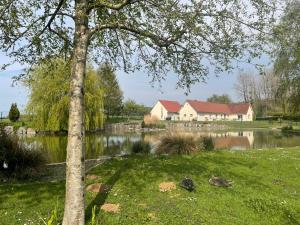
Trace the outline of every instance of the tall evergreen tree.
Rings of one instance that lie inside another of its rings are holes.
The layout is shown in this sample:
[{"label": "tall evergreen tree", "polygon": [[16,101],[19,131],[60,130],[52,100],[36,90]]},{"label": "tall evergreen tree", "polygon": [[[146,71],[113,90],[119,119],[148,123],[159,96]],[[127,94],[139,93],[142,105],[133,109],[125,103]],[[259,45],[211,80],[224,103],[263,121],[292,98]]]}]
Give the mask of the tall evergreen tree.
[{"label": "tall evergreen tree", "polygon": [[114,115],[120,115],[122,110],[123,93],[119,86],[119,85],[115,72],[112,67],[112,66],[107,63],[105,63],[99,68],[98,73],[100,75],[103,91],[104,89],[104,108],[107,118]]},{"label": "tall evergreen tree", "polygon": [[157,1],[152,0],[8,0],[0,0],[0,48],[15,60],[21,63],[34,64],[42,59],[62,54],[72,57],[72,64],[70,84],[70,93],[66,179],[66,195],[63,225],[83,225],[85,212],[84,196],[85,158],[84,140],[85,136],[84,103],[86,65],[89,53],[90,58],[103,62],[107,61],[127,71],[144,68],[150,74],[155,82],[163,79],[169,71],[174,71],[178,76],[178,87],[185,87],[189,90],[193,83],[203,81],[210,71],[209,65],[214,65],[216,72],[232,69],[232,60],[245,60],[245,56],[250,59],[254,56],[258,56],[265,45],[265,37],[274,21],[274,0],[268,0],[212,0],[208,1],[180,0]]},{"label": "tall evergreen tree", "polygon": [[11,122],[15,122],[19,120],[20,116],[20,113],[16,103],[13,103],[11,106],[9,113],[9,119]]}]

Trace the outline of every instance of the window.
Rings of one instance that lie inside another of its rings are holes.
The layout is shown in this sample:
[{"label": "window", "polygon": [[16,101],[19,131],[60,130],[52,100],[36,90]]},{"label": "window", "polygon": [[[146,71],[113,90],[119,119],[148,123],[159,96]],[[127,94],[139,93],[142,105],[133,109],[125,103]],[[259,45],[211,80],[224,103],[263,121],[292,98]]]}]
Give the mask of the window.
[{"label": "window", "polygon": [[192,115],[194,114],[190,114],[190,117],[194,116]]},{"label": "window", "polygon": [[184,114],[184,117],[186,117],[186,114]]}]

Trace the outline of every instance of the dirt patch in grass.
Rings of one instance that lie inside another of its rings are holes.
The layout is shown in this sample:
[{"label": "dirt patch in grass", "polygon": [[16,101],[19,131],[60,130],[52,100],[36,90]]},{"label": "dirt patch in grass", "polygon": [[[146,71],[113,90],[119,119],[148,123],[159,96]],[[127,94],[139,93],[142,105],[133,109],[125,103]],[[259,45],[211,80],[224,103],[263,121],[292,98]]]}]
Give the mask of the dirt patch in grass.
[{"label": "dirt patch in grass", "polygon": [[106,211],[104,212],[118,213],[120,210],[120,206],[119,204],[115,204],[107,203],[108,204],[104,204],[101,206],[101,210]]},{"label": "dirt patch in grass", "polygon": [[106,184],[99,183],[95,183],[95,184],[88,185],[86,188],[86,191],[97,193],[100,193],[98,192],[103,193],[108,192],[111,188],[111,186]]},{"label": "dirt patch in grass", "polygon": [[173,182],[163,182],[159,184],[159,188],[160,192],[165,192],[170,191],[176,189],[176,184]]}]

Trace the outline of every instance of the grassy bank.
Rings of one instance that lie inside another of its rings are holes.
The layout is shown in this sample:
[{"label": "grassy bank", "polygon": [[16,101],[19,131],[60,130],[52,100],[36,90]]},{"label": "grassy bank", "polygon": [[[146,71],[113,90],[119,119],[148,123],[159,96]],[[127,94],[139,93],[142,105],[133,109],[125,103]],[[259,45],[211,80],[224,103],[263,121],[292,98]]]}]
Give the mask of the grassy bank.
[{"label": "grassy bank", "polygon": [[[138,156],[122,159],[115,159],[93,169],[90,173],[101,176],[98,181],[88,181],[88,183],[99,182],[113,185],[110,193],[92,194],[87,192],[87,225],[91,220],[91,212],[94,205],[96,205],[96,218],[100,224],[228,224],[262,224],[266,225],[273,224],[300,224],[300,149],[296,148],[286,149],[236,152],[226,151],[204,152],[194,156],[168,156],[154,157]],[[64,200],[64,182],[52,182],[47,183],[7,184],[0,186],[0,224],[42,224],[41,218],[47,218],[53,209],[57,207],[58,217],[62,216]],[[219,176],[234,181],[232,188],[225,188],[212,186],[207,182],[212,175]],[[188,192],[177,185],[185,176],[192,178],[196,186],[196,192]],[[102,212],[99,208],[104,203],[120,203],[120,212],[116,214]],[[163,193],[159,191],[159,184],[165,181],[174,181],[178,189]]]},{"label": "grassy bank", "polygon": [[258,121],[245,122],[233,121],[227,121],[213,122],[217,124],[222,124],[227,126],[230,128],[236,128],[240,129],[251,128],[269,129],[276,128],[280,128],[286,126],[292,126],[296,128],[299,127],[300,129],[300,122],[286,121],[278,122],[280,121],[273,121],[262,120]]},{"label": "grassy bank", "polygon": [[[209,121],[205,122],[201,121],[192,121],[192,123],[217,125],[221,125],[225,126],[225,129],[279,129],[285,126],[292,126],[296,129],[300,129],[300,122],[290,121],[280,121],[282,122],[276,121],[262,120],[259,120],[255,121],[248,121],[250,122],[244,121]],[[163,123],[183,123],[183,121],[163,121]]]},{"label": "grassy bank", "polygon": [[19,127],[25,126],[26,127],[31,127],[31,122],[26,118],[28,117],[21,117],[18,121],[14,122],[11,122],[9,119],[5,118],[1,119],[0,122],[0,127],[7,126],[13,126],[16,131]]}]

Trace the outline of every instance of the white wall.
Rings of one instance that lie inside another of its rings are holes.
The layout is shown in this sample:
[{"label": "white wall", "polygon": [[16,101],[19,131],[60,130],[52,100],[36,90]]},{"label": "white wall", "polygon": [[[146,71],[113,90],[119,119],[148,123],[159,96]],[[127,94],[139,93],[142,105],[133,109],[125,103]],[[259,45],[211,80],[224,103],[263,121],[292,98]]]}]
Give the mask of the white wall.
[{"label": "white wall", "polygon": [[192,108],[188,102],[186,102],[182,107],[179,112],[179,116],[181,121],[188,121],[197,120],[198,115],[196,111]]},{"label": "white wall", "polygon": [[238,114],[233,114],[229,115],[228,119],[232,121],[232,120],[235,121],[253,121],[253,115],[254,113],[252,107],[250,106],[248,110],[247,114],[239,114],[243,117],[241,119],[240,117],[239,119]]},{"label": "white wall", "polygon": [[152,115],[150,116],[155,116],[161,120],[166,120],[166,118],[171,118],[171,120],[179,120],[179,114],[177,113],[168,112],[162,104],[158,101],[152,109],[150,113]]},{"label": "white wall", "polygon": [[155,116],[161,120],[165,120],[168,116],[168,112],[167,111],[162,104],[158,101],[152,109],[150,113],[152,115],[150,116]]},{"label": "white wall", "polygon": [[224,115],[225,114],[213,113],[198,113],[198,117],[197,120],[200,121],[215,121],[226,120],[228,119],[228,115],[225,115],[225,118]]},{"label": "white wall", "polygon": [[[166,120],[166,118],[171,118],[171,120],[191,121],[195,120],[200,121],[220,121],[224,120],[231,121],[240,121],[241,119],[239,119],[238,114],[234,114],[226,115],[222,114],[210,113],[197,113],[191,105],[187,102],[182,106],[179,112],[179,114],[177,113],[169,113],[159,101],[158,101],[151,111],[151,115],[157,117],[161,120]],[[253,110],[251,106],[250,106],[248,110],[247,114],[241,114],[242,117],[242,121],[253,121]]]}]

